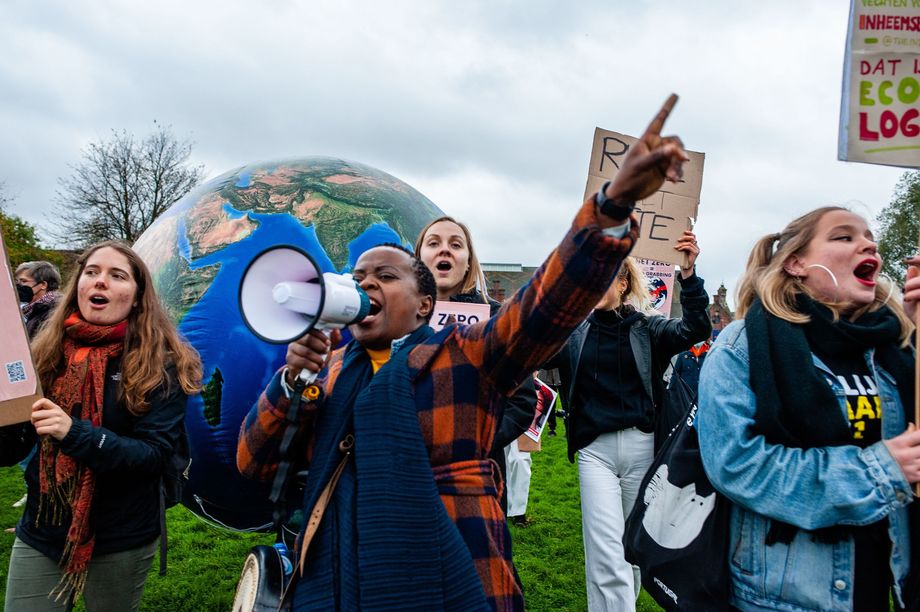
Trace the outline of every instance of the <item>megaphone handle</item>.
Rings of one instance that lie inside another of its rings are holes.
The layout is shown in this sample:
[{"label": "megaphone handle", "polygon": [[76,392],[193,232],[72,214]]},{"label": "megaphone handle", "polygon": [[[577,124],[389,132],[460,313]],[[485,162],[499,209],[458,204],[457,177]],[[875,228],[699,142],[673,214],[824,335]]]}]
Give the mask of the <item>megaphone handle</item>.
[{"label": "megaphone handle", "polygon": [[319,373],[310,371],[305,368],[300,371],[300,372],[297,378],[298,381],[303,383],[304,386],[308,386],[314,383],[317,378]]},{"label": "megaphone handle", "polygon": [[[318,386],[314,384],[320,372],[312,372],[304,368],[300,372],[295,383],[306,389],[306,394],[309,400],[315,400],[319,398],[321,394],[321,390]],[[314,329],[322,332],[328,337],[332,328],[323,325],[322,321],[318,321]],[[328,355],[328,350],[324,355],[323,362],[325,362]]]}]

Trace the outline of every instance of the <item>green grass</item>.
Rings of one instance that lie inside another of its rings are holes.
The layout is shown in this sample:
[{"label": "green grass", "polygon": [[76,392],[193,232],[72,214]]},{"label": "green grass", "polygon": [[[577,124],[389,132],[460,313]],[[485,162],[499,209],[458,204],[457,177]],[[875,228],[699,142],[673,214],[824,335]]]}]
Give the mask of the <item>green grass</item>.
[{"label": "green grass", "polygon": [[[528,611],[582,611],[587,609],[584,580],[584,563],[576,466],[569,464],[565,455],[565,440],[560,426],[560,436],[544,438],[543,450],[533,455],[533,475],[527,513],[530,523],[525,528],[511,526],[516,566],[524,586]],[[179,506],[168,510],[169,539],[168,574],[164,578],[158,575],[158,560],[154,561],[147,584],[141,608],[150,611],[223,611],[229,609],[243,559],[251,546],[262,543],[270,544],[274,537],[263,534],[240,534],[214,528],[200,521],[185,508]],[[0,527],[12,527],[22,513],[10,505],[24,493],[21,471],[15,467],[0,469]],[[0,603],[4,597],[9,557],[14,535],[0,531]],[[644,591],[636,607],[643,612],[661,610]]]}]

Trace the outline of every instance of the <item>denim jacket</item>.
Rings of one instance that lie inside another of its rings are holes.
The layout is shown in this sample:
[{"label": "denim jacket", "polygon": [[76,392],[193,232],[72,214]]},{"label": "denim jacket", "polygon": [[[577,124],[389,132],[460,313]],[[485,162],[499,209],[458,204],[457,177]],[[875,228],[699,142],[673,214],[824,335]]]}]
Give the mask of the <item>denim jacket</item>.
[{"label": "denim jacket", "polygon": [[[863,449],[853,445],[805,449],[769,444],[763,436],[752,434],[756,399],[749,383],[749,353],[744,321],[735,321],[722,331],[703,364],[699,390],[698,433],[703,464],[714,487],[734,502],[731,517],[729,550],[733,605],[743,610],[851,610],[854,578],[854,546],[852,538],[833,544],[817,543],[806,531],[799,531],[791,543],[764,544],[771,518],[809,530],[839,525],[867,525],[888,517],[892,549],[890,564],[896,598],[901,601],[901,585],[909,569],[910,546],[906,506],[912,499],[911,487],[882,441]],[[898,436],[906,427],[897,390],[892,377],[875,365],[873,350],[865,355],[877,382],[882,408],[882,438]],[[847,416],[844,392],[826,366],[813,356],[815,367],[823,372],[839,398],[843,417]]]}]

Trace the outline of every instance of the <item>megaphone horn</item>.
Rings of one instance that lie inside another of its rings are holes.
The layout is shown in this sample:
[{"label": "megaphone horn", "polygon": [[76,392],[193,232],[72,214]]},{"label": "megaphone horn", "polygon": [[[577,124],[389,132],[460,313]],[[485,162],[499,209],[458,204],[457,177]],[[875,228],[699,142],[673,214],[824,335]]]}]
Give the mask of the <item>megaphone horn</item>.
[{"label": "megaphone horn", "polygon": [[294,246],[284,245],[269,248],[257,255],[248,265],[241,280],[239,295],[239,304],[244,323],[259,338],[270,343],[285,344],[293,341],[314,329],[340,328],[363,319],[369,313],[370,305],[366,294],[348,274],[322,273],[315,261],[308,253]]}]

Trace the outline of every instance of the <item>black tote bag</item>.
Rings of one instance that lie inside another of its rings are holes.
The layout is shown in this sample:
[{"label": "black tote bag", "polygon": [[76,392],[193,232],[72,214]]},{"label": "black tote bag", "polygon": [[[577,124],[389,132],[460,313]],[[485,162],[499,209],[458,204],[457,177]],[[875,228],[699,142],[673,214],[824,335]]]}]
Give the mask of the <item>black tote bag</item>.
[{"label": "black tote bag", "polygon": [[668,610],[720,611],[729,609],[730,580],[728,562],[728,533],[731,503],[713,488],[703,469],[695,423],[697,409],[693,393],[685,388],[688,404],[684,417],[671,432],[657,454],[641,485],[636,503],[626,522],[624,537],[626,560],[640,568],[643,586],[659,605]]}]

